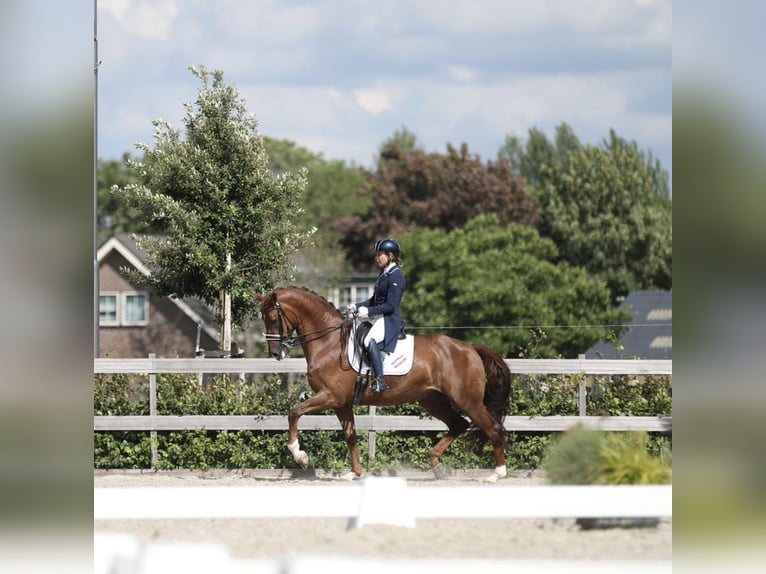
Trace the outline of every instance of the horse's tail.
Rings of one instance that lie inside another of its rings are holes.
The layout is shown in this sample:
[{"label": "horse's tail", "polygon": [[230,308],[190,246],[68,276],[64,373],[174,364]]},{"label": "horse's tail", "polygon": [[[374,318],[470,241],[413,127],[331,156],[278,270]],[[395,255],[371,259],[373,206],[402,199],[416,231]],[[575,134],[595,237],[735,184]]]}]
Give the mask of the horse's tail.
[{"label": "horse's tail", "polygon": [[[483,345],[472,345],[483,361],[486,379],[483,402],[490,414],[502,425],[510,404],[511,394],[511,372],[507,364],[501,355],[492,349]],[[482,446],[487,439],[486,435],[478,429],[473,429],[476,431],[475,436],[479,444],[476,446]]]}]

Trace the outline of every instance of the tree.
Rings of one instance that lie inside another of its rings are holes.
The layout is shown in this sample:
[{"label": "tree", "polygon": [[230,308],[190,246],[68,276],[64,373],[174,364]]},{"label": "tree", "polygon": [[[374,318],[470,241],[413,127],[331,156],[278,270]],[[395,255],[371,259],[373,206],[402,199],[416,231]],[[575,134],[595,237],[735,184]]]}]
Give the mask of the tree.
[{"label": "tree", "polygon": [[395,131],[393,135],[380,146],[378,157],[378,161],[385,158],[385,155],[389,147],[395,146],[404,151],[411,151],[416,150],[424,152],[425,148],[419,143],[415,134],[409,130],[406,126],[402,126],[401,128]]},{"label": "tree", "polygon": [[367,185],[363,170],[353,165],[348,165],[342,160],[326,160],[321,153],[315,153],[288,140],[281,140],[265,137],[264,142],[269,155],[271,169],[277,174],[293,172],[303,168],[307,169],[307,187],[303,196],[304,220],[308,226],[318,228],[313,238],[315,242],[321,242],[335,246],[338,240],[338,233],[330,227],[331,222],[338,218],[367,212],[370,202],[368,197],[361,193]]},{"label": "tree", "polygon": [[125,152],[120,160],[98,160],[97,194],[98,220],[98,239],[100,243],[117,233],[151,233],[157,231],[136,207],[129,205],[121,195],[112,193],[111,190],[114,186],[123,187],[138,181],[137,175],[126,166],[131,159],[130,154]]},{"label": "tree", "polygon": [[495,215],[477,216],[464,227],[447,232],[440,229],[418,229],[403,238],[402,245],[407,254],[405,264],[408,286],[403,302],[403,313],[408,323],[421,327],[423,332],[447,330],[452,336],[491,347],[505,356],[575,357],[610,334],[619,335],[625,330],[619,326],[629,319],[629,315],[611,306],[609,290],[603,281],[590,275],[587,271],[558,261],[558,252],[553,242],[541,237],[532,227],[511,223],[503,226]]},{"label": "tree", "polygon": [[530,130],[530,137],[525,149],[514,137],[509,137],[499,155],[510,158],[531,185],[540,203],[540,234],[553,240],[558,247],[560,260],[582,267],[604,279],[610,288],[613,301],[635,289],[670,289],[672,285],[672,206],[669,198],[668,175],[651,155],[640,150],[635,142],[627,142],[612,130],[601,146],[582,145],[565,123],[557,128],[556,145],[551,144],[539,130]]},{"label": "tree", "polygon": [[515,222],[536,226],[538,219],[536,202],[526,194],[522,180],[512,173],[510,163],[506,160],[483,163],[480,158],[469,153],[467,145],[463,144],[459,150],[448,144],[446,154],[426,153],[418,149],[403,149],[393,139],[383,148],[377,170],[367,174],[372,207],[367,215],[342,218],[335,222],[335,228],[341,231],[343,245],[350,261],[357,266],[370,265],[370,249],[375,240],[383,236],[400,236],[416,228],[440,229],[446,231],[461,227],[478,214],[494,213],[501,223]]},{"label": "tree", "polygon": [[315,153],[288,140],[281,140],[265,137],[264,142],[269,155],[271,169],[276,173],[293,172],[303,167],[307,168],[308,183],[303,199],[305,226],[317,228],[310,244],[301,249],[298,255],[301,262],[300,281],[310,287],[321,291],[340,276],[348,273],[344,252],[337,248],[342,239],[340,234],[331,224],[339,218],[368,213],[370,202],[369,196],[364,193],[367,183],[363,170],[353,165],[347,165],[343,160],[325,160],[321,153]]},{"label": "tree", "polygon": [[302,211],[301,198],[306,186],[306,172],[275,175],[269,168],[269,162],[255,116],[248,113],[235,87],[224,82],[223,72],[191,67],[191,72],[202,81],[195,104],[185,103],[184,134],[160,119],[155,121],[154,148],[143,142],[136,145],[144,153],[142,161],[130,161],[129,165],[138,175],[139,182],[112,189],[143,212],[146,218],[161,225],[166,236],[138,238],[149,255],[148,264],[152,272],[148,281],[158,295],[176,297],[197,296],[210,305],[217,306],[222,329],[221,349],[228,355],[231,347],[231,327],[243,327],[256,312],[255,291],[268,291],[279,281],[289,278],[294,271],[292,256],[307,240],[310,233],[299,226],[297,221]]}]

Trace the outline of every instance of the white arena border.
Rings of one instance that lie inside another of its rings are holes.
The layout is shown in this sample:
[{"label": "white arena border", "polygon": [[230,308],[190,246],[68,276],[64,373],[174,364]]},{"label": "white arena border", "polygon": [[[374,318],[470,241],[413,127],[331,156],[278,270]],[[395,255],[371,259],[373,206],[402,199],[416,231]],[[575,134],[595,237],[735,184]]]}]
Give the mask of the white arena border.
[{"label": "white arena border", "polygon": [[354,520],[356,527],[371,523],[415,527],[415,520],[422,518],[533,518],[672,517],[672,485],[545,485],[523,486],[480,485],[468,487],[408,487],[403,477],[369,477],[360,481],[346,484],[293,486],[169,487],[94,487],[94,520],[139,519],[347,517]]},{"label": "white arena border", "polygon": [[142,545],[133,536],[114,533],[94,533],[94,548],[93,574],[166,574],[176,572],[187,574],[312,574],[334,572],[362,572],[370,574],[462,574],[488,571],[545,574],[671,574],[672,562],[668,560],[606,560],[546,559],[414,558],[410,559],[306,554],[289,556],[279,559],[253,559],[232,557],[223,545],[204,543],[154,542]]}]

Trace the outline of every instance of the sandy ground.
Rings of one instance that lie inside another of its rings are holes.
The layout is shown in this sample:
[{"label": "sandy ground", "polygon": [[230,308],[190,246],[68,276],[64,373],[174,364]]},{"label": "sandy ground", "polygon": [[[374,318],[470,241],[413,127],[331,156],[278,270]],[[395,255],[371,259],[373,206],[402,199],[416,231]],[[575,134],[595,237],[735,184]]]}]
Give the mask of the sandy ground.
[{"label": "sandy ground", "polygon": [[[349,520],[337,518],[281,519],[114,520],[99,520],[93,525],[96,532],[118,532],[130,534],[142,542],[205,542],[224,545],[232,557],[278,559],[295,554],[390,558],[430,558],[551,559],[616,560],[670,560],[672,556],[672,521],[664,518],[656,527],[634,528],[610,528],[583,530],[571,519],[419,519],[415,529],[384,525],[366,525],[360,528],[348,528]],[[345,485],[333,477],[317,471],[281,471],[143,472],[95,471],[93,487],[158,486],[250,486],[328,484]],[[406,478],[408,488],[450,486],[475,486],[487,472],[466,471],[453,473],[445,479],[435,480],[431,473],[412,471],[397,474]],[[485,488],[515,488],[546,483],[542,475],[522,471],[513,473],[507,478]]]}]

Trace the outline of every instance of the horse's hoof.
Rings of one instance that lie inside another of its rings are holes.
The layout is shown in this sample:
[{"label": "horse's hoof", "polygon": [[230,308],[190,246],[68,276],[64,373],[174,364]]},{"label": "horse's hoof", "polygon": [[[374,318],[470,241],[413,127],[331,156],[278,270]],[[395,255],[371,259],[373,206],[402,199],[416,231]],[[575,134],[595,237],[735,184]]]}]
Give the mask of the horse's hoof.
[{"label": "horse's hoof", "polygon": [[439,480],[445,479],[448,475],[449,472],[447,468],[443,463],[439,463],[431,469],[436,479]]},{"label": "horse's hoof", "polygon": [[304,451],[299,451],[297,458],[296,456],[296,461],[301,467],[301,468],[305,469],[308,467],[309,459],[308,454]]},{"label": "horse's hoof", "polygon": [[505,478],[507,475],[507,468],[504,466],[498,466],[493,473],[489,476],[481,480],[484,483],[493,484],[497,482],[501,478]]},{"label": "horse's hoof", "polygon": [[344,481],[350,482],[360,478],[357,474],[352,471],[347,472],[349,473],[344,474],[339,477],[339,480]]}]

